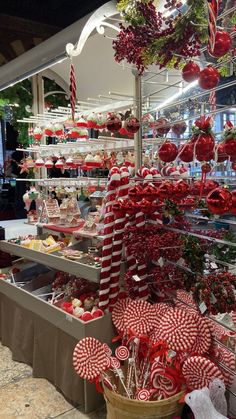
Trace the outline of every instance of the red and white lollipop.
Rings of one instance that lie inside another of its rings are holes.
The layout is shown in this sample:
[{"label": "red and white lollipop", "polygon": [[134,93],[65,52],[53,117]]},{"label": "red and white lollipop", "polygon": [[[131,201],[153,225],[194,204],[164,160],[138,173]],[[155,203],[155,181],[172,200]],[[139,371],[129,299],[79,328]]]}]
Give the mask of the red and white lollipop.
[{"label": "red and white lollipop", "polygon": [[[236,359],[235,354],[228,349],[223,347],[219,345],[217,349],[217,360],[223,365],[220,365],[220,369],[224,377],[224,381],[226,386],[228,386],[232,385],[234,378],[236,362]],[[232,371],[232,373],[229,372]]]},{"label": "red and white lollipop", "polygon": [[119,360],[123,361],[128,359],[129,357],[129,351],[127,347],[123,345],[122,345],[117,348],[116,347],[115,354],[118,359]]},{"label": "red and white lollipop", "polygon": [[124,313],[126,309],[131,301],[131,299],[129,298],[122,298],[117,301],[113,308],[112,315],[112,320],[117,330],[121,333],[125,332],[126,326],[125,328],[124,319]]},{"label": "red and white lollipop", "polygon": [[224,381],[223,375],[219,368],[210,360],[202,356],[192,356],[187,359],[184,363],[182,368],[182,372],[184,377],[186,381],[187,387],[191,390],[200,389],[206,386],[208,387],[210,383],[213,379],[218,378],[223,381]]},{"label": "red and white lollipop", "polygon": [[96,339],[91,337],[86,337],[79,341],[74,350],[73,357],[73,365],[75,370],[80,377],[87,379],[91,381],[95,380],[101,373],[110,367],[110,361],[106,354],[104,350],[103,344]]},{"label": "red and white lollipop", "polygon": [[197,335],[197,325],[192,315],[185,311],[177,308],[173,311],[168,312],[163,316],[159,325],[159,331],[160,339],[167,342],[169,344],[170,348],[176,351],[186,351],[190,350],[192,346],[195,342]]},{"label": "red and white lollipop", "polygon": [[193,354],[200,354],[198,355],[204,354],[210,349],[211,343],[212,342],[208,319],[205,318],[197,314],[196,314],[194,315],[193,316],[195,322],[196,322],[198,331],[196,339],[190,351]]},{"label": "red and white lollipop", "polygon": [[150,399],[151,395],[152,394],[148,391],[150,390],[144,389],[142,389],[138,391],[136,395],[136,399],[140,401],[148,401]]},{"label": "red and white lollipop", "polygon": [[127,329],[133,333],[138,334],[148,334],[153,328],[155,324],[156,320],[156,311],[152,305],[146,301],[140,300],[133,300],[128,306],[125,311],[124,316],[124,324]]}]

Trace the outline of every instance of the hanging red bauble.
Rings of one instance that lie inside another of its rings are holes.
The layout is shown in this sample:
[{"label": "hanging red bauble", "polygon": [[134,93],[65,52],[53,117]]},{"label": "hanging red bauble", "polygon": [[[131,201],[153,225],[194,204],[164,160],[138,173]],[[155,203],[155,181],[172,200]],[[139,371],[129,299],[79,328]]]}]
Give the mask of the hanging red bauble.
[{"label": "hanging red bauble", "polygon": [[218,85],[220,78],[220,74],[217,69],[210,65],[200,72],[200,73],[198,81],[200,87],[205,90],[214,88]]},{"label": "hanging red bauble", "polygon": [[126,120],[124,126],[128,132],[129,133],[133,134],[137,133],[140,127],[140,124],[137,118],[133,116],[132,116],[127,119]]},{"label": "hanging red bauble", "polygon": [[206,199],[206,203],[209,211],[214,214],[221,215],[227,212],[231,209],[232,205],[232,195],[227,189],[219,187],[210,192],[207,197]]},{"label": "hanging red bauble", "polygon": [[195,62],[191,61],[190,61],[183,67],[182,74],[182,78],[187,82],[192,82],[198,79],[199,77],[200,71],[200,67]]},{"label": "hanging red bauble", "polygon": [[149,201],[151,202],[155,199],[157,195],[157,191],[156,187],[150,184],[149,184],[143,189],[142,193],[144,198]]},{"label": "hanging red bauble", "polygon": [[207,162],[213,159],[214,159],[214,153],[213,151],[207,154],[197,153],[196,154],[196,159],[200,162]]},{"label": "hanging red bauble", "polygon": [[219,163],[223,162],[228,159],[228,157],[226,153],[225,152],[225,147],[224,143],[220,143],[217,147],[217,155],[216,162]]},{"label": "hanging red bauble", "polygon": [[40,141],[43,135],[43,133],[40,127],[36,127],[33,132],[33,136],[35,140]]},{"label": "hanging red bauble", "polygon": [[219,185],[216,181],[212,180],[207,180],[205,183],[204,188],[204,192],[208,193],[213,190],[217,188]]},{"label": "hanging red bauble", "polygon": [[170,130],[170,125],[167,119],[162,117],[158,119],[157,119],[155,123],[155,128],[157,132],[158,133],[156,134],[163,135],[167,134]]},{"label": "hanging red bauble", "polygon": [[213,57],[218,58],[223,56],[227,53],[228,53],[231,48],[232,42],[231,38],[229,33],[225,31],[218,31],[216,32],[215,41],[215,45],[213,51],[211,50],[209,46],[208,47],[208,53]]},{"label": "hanging red bauble", "polygon": [[178,180],[174,185],[173,197],[176,198],[181,199],[187,197],[190,191],[190,188],[187,182],[183,180]]},{"label": "hanging red bauble", "polygon": [[164,144],[163,143],[159,149],[158,154],[158,155],[161,161],[165,162],[166,163],[174,161],[178,154],[178,150],[176,145],[168,141],[167,140]]},{"label": "hanging red bauble", "polygon": [[106,122],[106,127],[108,131],[113,132],[117,132],[121,129],[122,125],[121,119],[115,114],[110,114]]},{"label": "hanging red bauble", "polygon": [[205,157],[205,161],[209,160],[209,156],[212,158],[213,156],[211,157],[211,153],[213,152],[215,144],[214,137],[210,134],[205,133],[203,132],[197,136],[197,138],[195,142],[195,148],[196,156],[199,161],[203,161],[198,158],[198,157],[203,158],[201,157]]},{"label": "hanging red bauble", "polygon": [[188,163],[193,161],[194,146],[193,143],[189,143],[181,146],[179,154],[179,157],[181,161]]},{"label": "hanging red bauble", "polygon": [[186,131],[187,127],[187,125],[183,120],[182,122],[178,122],[173,125],[172,126],[171,128],[173,133],[177,135],[181,135],[182,134]]},{"label": "hanging red bauble", "polygon": [[201,167],[202,173],[205,173],[206,174],[211,172],[212,168],[211,164],[207,163],[203,163]]},{"label": "hanging red bauble", "polygon": [[134,202],[136,202],[140,201],[143,197],[143,191],[141,187],[142,186],[136,185],[132,187],[129,190],[128,194],[130,199]]},{"label": "hanging red bauble", "polygon": [[231,192],[232,198],[232,206],[230,210],[231,213],[235,215],[236,215],[236,190],[234,190]]},{"label": "hanging red bauble", "polygon": [[235,140],[232,136],[231,138],[227,138],[225,141],[224,145],[224,149],[226,154],[231,157],[236,156],[236,138]]}]

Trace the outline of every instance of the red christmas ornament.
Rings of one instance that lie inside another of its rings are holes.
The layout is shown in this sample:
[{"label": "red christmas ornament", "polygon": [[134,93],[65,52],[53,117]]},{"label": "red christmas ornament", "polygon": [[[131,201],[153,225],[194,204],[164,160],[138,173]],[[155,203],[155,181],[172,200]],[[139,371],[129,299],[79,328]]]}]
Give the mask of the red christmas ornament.
[{"label": "red christmas ornament", "polygon": [[205,160],[206,161],[212,158],[213,156],[212,152],[213,152],[215,144],[214,137],[210,134],[204,133],[200,133],[202,134],[199,134],[195,142],[195,148],[196,156],[199,161]]},{"label": "red christmas ornament", "polygon": [[173,197],[181,199],[187,197],[188,193],[189,195],[190,188],[187,182],[183,180],[178,180],[174,185]]},{"label": "red christmas ornament", "polygon": [[159,135],[163,135],[167,134],[170,130],[170,128],[171,128],[167,119],[162,117],[158,119],[157,119],[155,123],[155,128],[157,132]]},{"label": "red christmas ornament", "polygon": [[111,114],[107,120],[106,123],[106,127],[108,131],[113,132],[117,132],[121,129],[122,125],[122,123],[120,119],[117,115],[113,114]]},{"label": "red christmas ornament", "polygon": [[231,192],[232,198],[232,206],[230,212],[235,215],[236,215],[236,190],[234,190]]},{"label": "red christmas ornament", "polygon": [[215,41],[215,45],[213,50],[212,51],[208,45],[208,53],[213,57],[218,58],[224,56],[230,50],[232,45],[232,41],[229,33],[224,31],[218,31],[216,32]]},{"label": "red christmas ornament", "polygon": [[191,192],[193,195],[197,195],[198,196],[202,187],[202,182],[200,181],[195,181],[191,187]]},{"label": "red christmas ornament", "polygon": [[140,201],[143,197],[143,191],[141,187],[137,185],[134,186],[129,189],[128,195],[129,193],[129,197],[133,202],[137,202]]},{"label": "red christmas ornament", "polygon": [[209,193],[206,199],[206,203],[209,211],[214,214],[221,215],[227,212],[231,209],[232,205],[232,196],[230,192],[226,189],[220,187],[215,189]]},{"label": "red christmas ornament", "polygon": [[173,125],[172,125],[171,129],[172,127],[172,132],[176,134],[176,135],[180,135],[184,133],[186,131],[187,127],[186,123],[184,121],[182,122],[178,122]]},{"label": "red christmas ornament", "polygon": [[188,143],[181,146],[179,156],[180,160],[187,163],[192,162],[193,160],[194,147],[192,143]]},{"label": "red christmas ornament", "polygon": [[156,198],[157,192],[157,191],[156,187],[150,184],[146,186],[143,190],[143,192],[142,192],[145,199],[151,202]]},{"label": "red christmas ornament", "polygon": [[207,163],[203,163],[201,167],[202,173],[205,173],[206,174],[211,172],[212,168],[211,164]]},{"label": "red christmas ornament", "polygon": [[191,61],[189,61],[183,68],[182,73],[182,77],[184,81],[188,82],[192,82],[198,79],[199,77],[200,71],[200,67],[195,62]]},{"label": "red christmas ornament", "polygon": [[173,192],[173,187],[172,183],[168,181],[164,181],[160,186],[158,189],[157,194],[158,198],[163,200],[168,198],[168,197],[172,196]]},{"label": "red christmas ornament", "polygon": [[210,65],[200,72],[200,75],[198,81],[200,87],[205,90],[214,88],[218,85],[220,78],[220,74],[217,69]]},{"label": "red christmas ornament", "polygon": [[214,189],[216,189],[219,185],[216,181],[212,180],[207,180],[204,186],[204,190],[207,194],[208,193]]},{"label": "red christmas ornament", "polygon": [[119,134],[122,135],[128,135],[128,133],[125,127],[121,127],[120,131],[119,129]]},{"label": "red christmas ornament", "polygon": [[163,143],[159,149],[158,154],[158,155],[161,161],[165,162],[166,163],[174,161],[178,154],[178,150],[176,145],[168,141],[167,140],[164,144]]},{"label": "red christmas ornament", "polygon": [[235,140],[232,136],[231,138],[227,138],[225,141],[224,148],[226,154],[231,157],[235,157],[236,155],[236,138]]},{"label": "red christmas ornament", "polygon": [[133,116],[132,116],[127,119],[126,120],[124,125],[127,132],[133,134],[137,133],[140,127],[140,124],[137,118]]},{"label": "red christmas ornament", "polygon": [[219,163],[224,162],[228,157],[226,153],[225,152],[225,147],[224,143],[220,143],[217,147],[217,157],[216,162]]}]

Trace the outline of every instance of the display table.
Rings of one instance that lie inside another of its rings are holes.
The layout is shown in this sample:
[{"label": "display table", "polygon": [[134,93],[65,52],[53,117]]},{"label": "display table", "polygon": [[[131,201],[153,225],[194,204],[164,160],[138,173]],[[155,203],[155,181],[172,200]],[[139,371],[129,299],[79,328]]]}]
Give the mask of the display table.
[{"label": "display table", "polygon": [[33,376],[38,377],[45,378],[55,385],[72,404],[84,406],[85,412],[93,411],[103,403],[103,397],[97,393],[95,385],[81,379],[75,372],[72,363],[72,356],[75,345],[81,339],[86,336],[93,336],[103,342],[110,343],[114,335],[110,314],[87,323],[86,324],[24,290],[2,280],[0,283],[0,310],[1,314],[0,327],[0,337],[2,344],[8,346],[12,352],[13,359],[17,361],[26,363],[32,366],[33,370]]}]

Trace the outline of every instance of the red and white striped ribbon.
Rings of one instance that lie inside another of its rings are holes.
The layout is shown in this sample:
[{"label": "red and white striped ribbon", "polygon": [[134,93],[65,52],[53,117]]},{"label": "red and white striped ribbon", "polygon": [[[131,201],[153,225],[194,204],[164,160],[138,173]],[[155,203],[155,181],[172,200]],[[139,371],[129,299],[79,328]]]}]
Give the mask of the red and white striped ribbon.
[{"label": "red and white striped ribbon", "polygon": [[[145,300],[147,300],[149,295],[148,288],[148,286],[146,282],[147,274],[147,267],[145,263],[139,262],[137,268],[137,273],[140,279],[138,283],[138,290],[139,298]],[[142,212],[138,212],[135,216],[135,223],[137,228],[141,228],[145,226],[145,217],[143,213]]]},{"label": "red and white striped ribbon", "polygon": [[[217,107],[216,106],[216,92],[215,90],[211,92],[209,96],[209,101],[211,112],[212,112],[216,111]],[[212,115],[213,118],[216,115]]]},{"label": "red and white striped ribbon", "polygon": [[[116,303],[119,291],[119,281],[121,265],[124,232],[125,228],[126,218],[125,213],[124,216],[115,220],[115,231],[113,241],[112,261],[111,270],[111,277],[110,288],[109,303],[110,307]],[[129,170],[125,167],[120,167],[121,178],[121,182],[120,186],[118,190],[118,199],[124,199],[128,198],[129,180]]]},{"label": "red and white striped ribbon", "polygon": [[104,310],[108,307],[109,303],[110,281],[111,268],[112,258],[113,245],[114,225],[115,224],[114,215],[112,208],[116,200],[117,193],[117,189],[120,183],[120,172],[118,168],[112,168],[110,172],[109,179],[108,188],[106,196],[106,204],[104,220],[103,246],[102,249],[102,260],[101,265],[102,265],[100,277],[99,302],[99,307]]},{"label": "red and white striped ribbon", "polygon": [[74,66],[71,62],[70,73],[70,101],[72,117],[72,120],[74,120],[75,113],[76,97],[76,84],[75,71]]},{"label": "red and white striped ribbon", "polygon": [[217,19],[219,8],[219,0],[209,0],[207,1],[208,7],[208,20],[209,40],[209,46],[211,51],[213,51],[215,46],[216,33],[217,29]]}]

